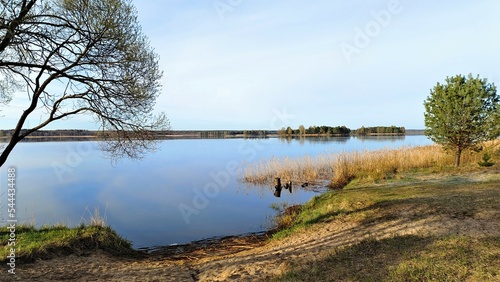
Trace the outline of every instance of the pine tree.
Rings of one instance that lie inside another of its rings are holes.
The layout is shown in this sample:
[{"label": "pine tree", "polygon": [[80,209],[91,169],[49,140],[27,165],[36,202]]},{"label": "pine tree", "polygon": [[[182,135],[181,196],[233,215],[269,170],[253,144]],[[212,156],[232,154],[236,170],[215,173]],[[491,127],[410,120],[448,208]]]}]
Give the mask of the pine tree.
[{"label": "pine tree", "polygon": [[430,94],[424,102],[425,110],[425,133],[433,141],[441,145],[446,149],[450,149],[454,151],[455,155],[455,166],[460,166],[460,158],[463,151],[469,149],[477,149],[480,143],[485,141],[494,139],[500,135],[500,99],[497,94],[495,85],[488,83],[486,79],[474,78],[470,73],[467,77],[460,75],[446,78],[446,84],[438,84],[432,89]]}]

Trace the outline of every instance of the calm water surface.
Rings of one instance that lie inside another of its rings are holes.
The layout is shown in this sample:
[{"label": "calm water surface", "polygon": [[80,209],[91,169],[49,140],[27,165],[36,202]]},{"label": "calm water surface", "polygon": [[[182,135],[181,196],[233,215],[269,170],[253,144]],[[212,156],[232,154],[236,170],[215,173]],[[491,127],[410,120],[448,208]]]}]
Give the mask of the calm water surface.
[{"label": "calm water surface", "polygon": [[20,221],[38,225],[62,223],[71,226],[87,222],[95,208],[99,208],[101,216],[105,216],[108,224],[120,234],[132,241],[136,248],[187,242],[215,236],[234,235],[264,230],[270,223],[270,219],[276,212],[269,207],[274,203],[279,204],[285,202],[289,204],[305,203],[315,192],[294,189],[292,194],[283,189],[281,198],[274,198],[272,186],[260,187],[249,186],[238,181],[236,170],[245,161],[254,161],[273,156],[281,157],[288,156],[316,155],[321,153],[409,146],[432,144],[425,136],[408,136],[404,137],[340,138],[312,138],[303,140],[263,139],[213,139],[167,140],[160,143],[158,152],[148,155],[141,161],[124,160],[113,166],[108,159],[103,158],[95,142],[53,142],[21,143],[14,150],[6,164],[1,168],[0,213],[1,223],[5,222],[6,212],[7,167],[14,166],[17,170],[17,216]]}]

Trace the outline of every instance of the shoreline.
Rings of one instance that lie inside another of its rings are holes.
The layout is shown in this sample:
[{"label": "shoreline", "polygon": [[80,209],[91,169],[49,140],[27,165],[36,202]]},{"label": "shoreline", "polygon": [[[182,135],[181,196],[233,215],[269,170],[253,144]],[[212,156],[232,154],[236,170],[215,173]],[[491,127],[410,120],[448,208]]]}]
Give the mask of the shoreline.
[{"label": "shoreline", "polygon": [[177,243],[167,245],[145,246],[147,247],[132,248],[137,251],[148,253],[148,254],[153,253],[165,251],[170,252],[170,250],[175,249],[192,246],[210,246],[225,241],[230,240],[234,238],[256,238],[267,237],[271,236],[274,232],[273,230],[264,231],[252,232],[234,235],[223,235],[210,237],[179,244]]},{"label": "shoreline", "polygon": [[138,248],[137,251],[143,254],[147,257],[156,259],[163,258],[176,261],[181,260],[189,260],[189,261],[234,254],[246,250],[265,245],[268,240],[272,237],[273,231],[268,231],[264,232],[252,233],[230,236],[220,236],[194,241],[184,244]]}]

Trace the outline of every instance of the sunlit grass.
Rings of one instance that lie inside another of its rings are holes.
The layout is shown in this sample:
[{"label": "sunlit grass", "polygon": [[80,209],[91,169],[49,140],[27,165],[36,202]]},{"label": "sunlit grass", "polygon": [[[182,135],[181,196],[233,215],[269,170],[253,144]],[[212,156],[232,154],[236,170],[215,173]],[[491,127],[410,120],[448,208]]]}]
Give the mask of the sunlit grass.
[{"label": "sunlit grass", "polygon": [[431,179],[427,173],[407,174],[405,180],[392,180],[381,185],[351,183],[343,190],[330,191],[314,198],[305,205],[290,226],[274,235],[275,240],[283,239],[297,232],[308,232],[315,226],[331,223],[364,227],[389,225],[392,221],[397,220],[401,226],[429,218],[438,219],[443,218],[475,220],[484,224],[484,232],[471,226],[469,231],[463,231],[462,227],[451,225],[435,224],[443,229],[436,233],[429,231],[419,232],[409,235],[404,231],[400,234],[389,231],[385,236],[377,233],[378,238],[359,239],[357,243],[332,247],[323,257],[291,265],[288,271],[274,281],[497,281],[500,277],[500,238],[495,231],[500,219],[500,177],[493,172],[487,169],[462,175],[456,174],[455,170]]},{"label": "sunlit grass", "polygon": [[51,258],[62,254],[85,253],[89,251],[99,249],[112,254],[121,255],[133,255],[137,253],[132,249],[132,243],[124,239],[108,226],[105,217],[101,216],[99,209],[97,207],[92,214],[87,207],[86,211],[89,215],[89,219],[84,223],[77,227],[71,228],[61,224],[53,225],[47,225],[40,228],[35,228],[34,225],[16,225],[14,233],[15,235],[15,245],[9,245],[9,240],[12,232],[6,227],[2,227],[0,233],[0,261],[5,261],[10,253],[11,248],[15,249],[16,260],[31,261],[36,259]]},{"label": "sunlit grass", "polygon": [[[43,258],[51,258],[63,254],[84,253],[91,250],[100,249],[113,254],[122,255],[134,253],[130,242],[122,238],[113,230],[109,227],[95,226],[80,226],[75,228],[71,228],[63,226],[47,226],[38,229],[32,226],[18,226],[15,231],[16,237],[15,253],[17,260],[28,261]],[[0,233],[0,253],[1,261],[6,260],[11,248],[8,244],[10,232],[5,226]]]}]

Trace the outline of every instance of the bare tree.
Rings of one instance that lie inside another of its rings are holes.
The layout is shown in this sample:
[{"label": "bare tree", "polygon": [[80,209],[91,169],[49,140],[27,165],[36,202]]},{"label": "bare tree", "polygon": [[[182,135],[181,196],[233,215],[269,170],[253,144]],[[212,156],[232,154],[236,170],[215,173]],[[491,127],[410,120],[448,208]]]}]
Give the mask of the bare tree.
[{"label": "bare tree", "polygon": [[[150,46],[137,21],[137,12],[129,0],[24,0],[14,1],[0,0],[0,102],[7,104],[13,95],[27,95],[30,100],[26,108],[20,116],[11,138],[0,157],[0,166],[4,164],[8,156],[20,140],[53,122],[79,114],[92,115],[104,133],[100,135],[105,139],[103,149],[115,157],[140,157],[144,151],[154,148],[154,137],[153,130],[166,130],[169,125],[164,114],[153,115],[153,109],[161,87],[159,83],[162,75],[158,65],[158,57]],[[43,117],[38,125],[25,129],[27,118],[36,112],[37,119],[41,112]]]}]

